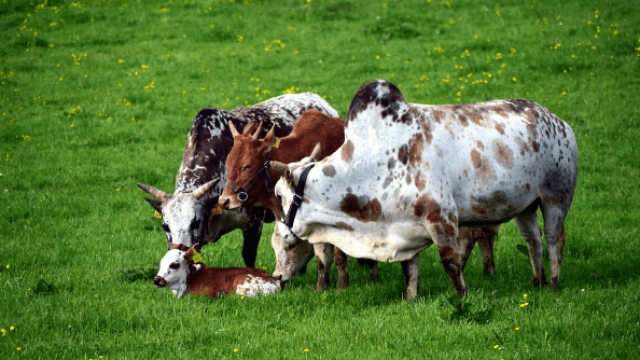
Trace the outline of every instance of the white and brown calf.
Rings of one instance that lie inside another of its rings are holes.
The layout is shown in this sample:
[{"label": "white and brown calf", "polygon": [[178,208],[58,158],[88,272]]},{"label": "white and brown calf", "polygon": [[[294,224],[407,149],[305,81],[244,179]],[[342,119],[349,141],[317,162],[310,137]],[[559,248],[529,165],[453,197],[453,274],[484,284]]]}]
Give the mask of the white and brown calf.
[{"label": "white and brown calf", "polygon": [[155,198],[146,200],[162,215],[162,223],[168,242],[188,248],[195,244],[204,244],[217,241],[222,235],[239,228],[243,230],[244,240],[242,254],[246,266],[254,267],[264,217],[271,215],[262,208],[245,208],[238,211],[225,211],[217,205],[219,196],[223,189],[227,175],[225,164],[226,158],[233,145],[233,137],[228,127],[231,122],[239,129],[250,128],[274,128],[275,136],[286,136],[291,130],[295,122],[305,110],[314,109],[331,116],[338,116],[337,111],[318,95],[313,93],[289,94],[276,97],[250,107],[241,107],[230,111],[214,108],[207,108],[200,111],[194,120],[188,138],[181,165],[176,176],[175,192],[171,194],[143,184],[137,185]]},{"label": "white and brown calf", "polygon": [[541,106],[526,100],[500,100],[473,104],[434,106],[407,103],[398,89],[390,82],[377,80],[363,85],[353,97],[347,118],[344,145],[333,154],[318,163],[309,158],[288,166],[287,175],[276,184],[276,193],[281,197],[284,214],[290,213],[294,192],[304,170],[307,175],[302,201],[295,217],[278,223],[279,230],[291,244],[299,237],[312,243],[329,242],[351,256],[389,262],[401,261],[407,282],[406,295],[409,300],[416,298],[419,252],[435,243],[445,270],[451,278],[458,293],[466,295],[467,289],[462,276],[462,258],[456,239],[461,226],[493,226],[514,219],[529,248],[535,286],[546,283],[543,267],[541,235],[537,224],[538,208],[542,212],[551,268],[551,287],[557,288],[565,238],[564,221],[570,207],[576,186],[578,157],[576,139],[569,125]]},{"label": "white and brown calf", "polygon": [[168,287],[179,299],[188,292],[193,295],[203,295],[216,299],[222,294],[232,295],[237,294],[250,297],[260,294],[267,295],[283,289],[285,283],[262,270],[254,268],[213,268],[193,261],[193,256],[196,251],[194,246],[185,251],[178,245],[173,245],[172,249],[167,252],[160,263],[160,269],[153,282],[156,287]]}]

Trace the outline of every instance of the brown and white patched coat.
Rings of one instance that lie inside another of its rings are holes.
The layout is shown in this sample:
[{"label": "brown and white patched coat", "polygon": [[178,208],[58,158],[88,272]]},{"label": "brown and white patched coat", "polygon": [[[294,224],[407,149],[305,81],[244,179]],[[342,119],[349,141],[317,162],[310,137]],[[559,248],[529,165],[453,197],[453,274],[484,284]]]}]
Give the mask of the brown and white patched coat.
[{"label": "brown and white patched coat", "polygon": [[[395,85],[385,81],[373,81],[362,86],[352,100],[347,119],[344,145],[332,155],[317,163],[308,175],[304,198],[291,229],[279,222],[278,227],[291,243],[296,241],[294,234],[312,243],[323,241],[334,244],[351,256],[391,262],[401,261],[407,277],[407,298],[415,298],[417,289],[418,253],[432,244],[436,244],[444,267],[461,295],[467,291],[462,278],[460,252],[455,240],[460,226],[493,226],[514,219],[529,247],[535,284],[546,283],[542,263],[542,245],[537,220],[537,209],[541,210],[545,221],[544,228],[551,264],[551,286],[557,287],[564,243],[564,220],[571,204],[576,184],[578,157],[576,139],[569,125],[541,106],[526,100],[499,100],[473,104],[433,106],[407,103]],[[284,178],[276,185],[285,213],[291,205],[293,186]],[[290,179],[295,185],[304,167],[312,161],[308,159],[289,165]]]}]

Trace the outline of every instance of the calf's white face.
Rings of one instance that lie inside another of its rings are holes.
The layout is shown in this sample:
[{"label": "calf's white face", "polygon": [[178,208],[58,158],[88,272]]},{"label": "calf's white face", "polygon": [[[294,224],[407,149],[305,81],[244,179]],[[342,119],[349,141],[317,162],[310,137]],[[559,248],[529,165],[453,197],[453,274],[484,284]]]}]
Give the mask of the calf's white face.
[{"label": "calf's white face", "polygon": [[[177,249],[172,249],[167,252],[161,261],[159,271],[154,280],[154,285],[157,287],[168,287],[179,299],[187,292],[187,279],[189,271],[188,256],[187,252],[193,250],[184,251]],[[196,267],[201,266],[196,263]]]}]

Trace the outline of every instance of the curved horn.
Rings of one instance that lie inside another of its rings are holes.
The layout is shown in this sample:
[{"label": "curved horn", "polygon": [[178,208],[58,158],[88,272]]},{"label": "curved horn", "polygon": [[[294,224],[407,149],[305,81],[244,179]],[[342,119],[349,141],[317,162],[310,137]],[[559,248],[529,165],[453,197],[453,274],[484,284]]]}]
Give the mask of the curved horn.
[{"label": "curved horn", "polygon": [[283,176],[288,166],[288,165],[281,162],[275,161],[270,161],[269,164],[270,168],[276,172],[279,176]]},{"label": "curved horn", "polygon": [[161,202],[165,202],[166,200],[169,196],[170,195],[160,190],[150,186],[140,183],[136,184],[143,190]]},{"label": "curved horn", "polygon": [[192,192],[193,196],[198,200],[201,198],[213,188],[220,180],[220,178],[219,178],[212,180],[200,186]]},{"label": "curved horn", "polygon": [[239,135],[239,133],[233,124],[231,120],[229,120],[228,123],[229,128],[231,132],[233,138],[234,138]]},{"label": "curved horn", "polygon": [[310,156],[310,157],[316,161],[319,161],[320,159],[321,148],[321,144],[319,141],[314,148]]},{"label": "curved horn", "polygon": [[262,123],[260,123],[257,130],[252,137],[253,142],[254,141],[257,141],[261,132],[262,132]]}]

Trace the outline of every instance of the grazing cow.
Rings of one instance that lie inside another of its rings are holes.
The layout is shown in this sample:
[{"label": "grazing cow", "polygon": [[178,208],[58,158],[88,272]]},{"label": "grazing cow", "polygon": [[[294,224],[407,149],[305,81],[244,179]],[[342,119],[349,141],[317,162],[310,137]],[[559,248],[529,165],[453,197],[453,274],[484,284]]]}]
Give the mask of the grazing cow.
[{"label": "grazing cow", "polygon": [[194,295],[205,295],[211,298],[217,298],[222,294],[232,295],[237,294],[252,297],[260,293],[265,295],[274,293],[284,288],[283,282],[262,270],[254,268],[212,268],[193,260],[198,244],[185,251],[181,250],[182,246],[169,244],[171,248],[161,260],[158,274],[154,277],[153,282],[156,287],[168,287],[179,299],[188,291]]},{"label": "grazing cow", "polygon": [[266,214],[262,208],[245,208],[240,211],[224,211],[217,205],[218,199],[226,180],[227,172],[224,165],[227,156],[233,145],[233,138],[227,124],[232,123],[237,127],[249,131],[253,128],[247,125],[254,122],[265,127],[274,127],[276,136],[284,136],[290,132],[295,122],[305,110],[314,109],[332,116],[339,115],[326,101],[316,94],[305,93],[303,94],[288,94],[273,98],[249,108],[242,107],[229,111],[213,108],[203,109],[196,117],[191,128],[180,168],[177,174],[174,194],[168,194],[155,188],[142,184],[137,185],[156,199],[146,199],[162,216],[162,223],[168,241],[188,248],[195,244],[205,244],[217,240],[223,235],[237,228],[243,229],[244,240],[242,254],[246,266],[254,267],[258,244],[261,234],[263,218]]},{"label": "grazing cow", "polygon": [[[260,128],[252,135],[239,133],[230,121],[229,126],[234,138],[234,145],[226,159],[226,167],[228,171],[227,183],[219,198],[219,205],[226,210],[232,210],[244,207],[265,207],[273,212],[277,217],[281,217],[281,205],[274,195],[273,186],[280,176],[274,167],[284,167],[284,164],[300,160],[312,150],[316,143],[322,143],[322,154],[316,154],[322,158],[330,154],[344,143],[344,120],[326,115],[316,110],[308,110],[303,113],[301,117],[295,124],[290,135],[282,138],[277,138],[272,128],[263,139],[259,139]],[[322,292],[329,284],[329,270],[335,253],[336,263],[339,273],[338,290],[348,285],[348,258],[342,251],[329,244],[311,246],[304,244],[291,251],[291,256],[295,253],[297,257],[306,261],[298,262],[299,268],[289,272],[277,265],[274,275],[283,275],[283,280],[288,281],[295,272],[301,272],[315,252],[318,269],[317,289]],[[272,237],[272,243],[280,245],[284,241],[275,231]],[[279,249],[283,246],[273,246]]]},{"label": "grazing cow", "polygon": [[[537,222],[538,208],[542,212],[551,268],[551,288],[557,288],[565,236],[563,223],[570,207],[576,186],[578,157],[576,139],[569,125],[541,106],[526,100],[499,100],[473,104],[434,106],[407,103],[398,89],[391,83],[379,80],[362,85],[352,100],[346,121],[345,144],[333,154],[318,163],[309,157],[288,166],[286,173],[276,185],[276,193],[282,200],[284,219],[278,223],[279,230],[288,242],[295,243],[297,236],[312,243],[327,242],[337,246],[351,256],[390,262],[401,261],[406,281],[406,298],[416,299],[419,251],[435,243],[445,270],[451,278],[458,293],[463,296],[468,291],[462,276],[460,251],[456,240],[459,226],[493,226],[514,219],[527,244],[532,264],[534,285],[545,284],[540,231]],[[304,199],[292,206],[294,194]]]}]

